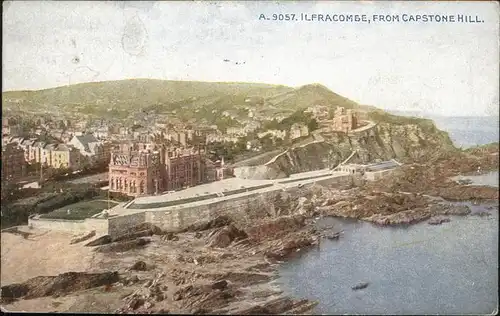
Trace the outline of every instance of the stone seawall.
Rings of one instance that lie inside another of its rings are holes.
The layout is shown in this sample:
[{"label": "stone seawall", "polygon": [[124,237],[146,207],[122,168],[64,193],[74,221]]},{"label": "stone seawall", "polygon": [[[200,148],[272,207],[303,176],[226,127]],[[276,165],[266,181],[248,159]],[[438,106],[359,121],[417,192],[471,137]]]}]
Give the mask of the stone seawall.
[{"label": "stone seawall", "polygon": [[106,234],[108,231],[108,221],[105,219],[96,219],[74,220],[50,219],[28,219],[28,225],[34,228],[37,228],[50,230],[65,231],[78,233],[79,232],[89,232],[95,230],[97,234]]},{"label": "stone seawall", "polygon": [[256,193],[236,198],[197,206],[193,206],[174,210],[164,211],[146,211],[146,221],[151,223],[163,229],[170,231],[175,231],[183,229],[195,223],[210,220],[222,215],[227,215],[238,221],[244,221],[248,220],[247,213],[253,209],[261,209],[263,212],[270,207],[269,203],[269,199],[277,193],[277,189],[262,193]]},{"label": "stone seawall", "polygon": [[[295,184],[281,185],[272,188],[268,188],[240,196],[225,200],[219,200],[215,199],[211,202],[195,205],[186,204],[185,207],[179,205],[167,210],[146,210],[131,214],[109,218],[109,227],[108,232],[111,237],[115,237],[124,233],[132,227],[144,222],[149,222],[167,231],[177,231],[185,228],[192,224],[213,219],[221,215],[228,215],[237,221],[242,222],[250,220],[250,212],[254,215],[261,212],[263,215],[267,213],[273,213],[274,209],[273,200],[276,195],[283,191],[292,191],[296,189],[300,183],[298,180]],[[348,184],[351,180],[351,176],[346,175],[306,182],[301,188],[309,187],[315,184],[330,185],[341,185]]]}]

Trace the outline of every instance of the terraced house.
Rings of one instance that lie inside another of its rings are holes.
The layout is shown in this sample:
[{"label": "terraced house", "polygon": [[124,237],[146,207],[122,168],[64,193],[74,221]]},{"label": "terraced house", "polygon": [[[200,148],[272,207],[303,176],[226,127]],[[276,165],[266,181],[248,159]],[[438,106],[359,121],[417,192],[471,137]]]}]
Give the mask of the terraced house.
[{"label": "terraced house", "polygon": [[57,169],[65,168],[63,169],[79,170],[81,167],[80,151],[73,146],[60,143],[49,143],[33,138],[29,138],[13,137],[6,140],[4,145],[14,145],[19,147],[20,153],[22,152],[24,161],[30,164],[39,163],[46,167]]},{"label": "terraced house", "polygon": [[64,144],[49,144],[44,147],[44,164],[55,169],[64,169],[77,170],[81,169],[80,152],[77,148]]},{"label": "terraced house", "polygon": [[43,159],[44,148],[47,143],[40,141],[36,138],[11,137],[11,138],[6,139],[6,144],[18,144],[21,149],[23,150],[24,154],[25,161],[30,164],[35,163],[41,163]]}]

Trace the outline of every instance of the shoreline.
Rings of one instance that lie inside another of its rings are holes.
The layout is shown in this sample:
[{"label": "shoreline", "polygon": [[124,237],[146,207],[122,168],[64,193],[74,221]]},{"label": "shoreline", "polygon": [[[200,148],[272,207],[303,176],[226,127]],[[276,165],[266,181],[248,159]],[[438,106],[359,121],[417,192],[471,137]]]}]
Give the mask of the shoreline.
[{"label": "shoreline", "polygon": [[[176,260],[185,267],[170,270],[173,283],[178,283],[177,290],[170,294],[175,301],[175,296],[187,295],[178,300],[189,302],[198,296],[205,295],[203,291],[208,291],[208,295],[213,292],[212,286],[219,282],[226,282],[226,288],[219,293],[234,291],[238,293],[239,288],[255,288],[250,292],[252,297],[266,297],[267,301],[260,304],[251,305],[248,298],[230,302],[229,307],[219,307],[214,310],[206,309],[207,313],[261,313],[274,304],[279,305],[279,311],[276,306],[273,313],[288,313],[298,309],[302,313],[313,313],[314,309],[320,302],[307,299],[296,299],[284,294],[285,289],[278,287],[275,282],[281,277],[279,270],[282,264],[295,259],[295,255],[308,251],[313,247],[320,245],[322,239],[327,237],[333,227],[321,229],[316,227],[314,218],[310,216],[293,215],[276,218],[280,222],[285,218],[290,219],[281,225],[289,226],[291,222],[298,220],[300,228],[291,230],[288,235],[280,239],[264,237],[262,241],[248,245],[245,240],[233,241],[231,245],[221,248],[215,247],[201,255],[189,251],[178,251]],[[151,236],[152,240],[146,248],[140,249],[148,252],[142,254],[135,252],[123,257],[124,253],[107,252],[103,254],[111,256],[110,260],[97,259],[98,270],[111,271],[109,267],[115,265],[117,261],[125,261],[129,264],[119,266],[120,282],[124,284],[115,286],[125,288],[129,282],[133,282],[134,276],[129,274],[131,263],[136,260],[132,266],[137,264],[139,258],[146,258],[156,249],[146,249],[155,243],[159,243],[163,239],[171,238],[171,245],[179,250],[184,246],[211,235],[211,240],[226,243],[223,237],[231,225],[202,232],[204,236],[199,239],[195,237],[200,231],[186,232],[170,236],[166,235]],[[133,297],[126,305],[116,309],[116,313],[150,313],[155,304],[149,305],[144,302],[142,306],[136,309],[130,308],[130,304],[137,301],[137,297]],[[152,282],[157,278],[157,274],[146,277],[142,273],[134,288],[134,292],[147,290]],[[219,267],[217,272],[212,269],[204,270],[205,263],[202,259],[217,257],[226,259],[226,263],[215,262]],[[181,312],[205,313],[203,310],[185,309],[181,308],[172,312]],[[187,281],[187,279],[192,277],[206,280],[200,283]],[[5,305],[6,310],[14,310],[12,305]],[[148,266],[155,258],[144,261]],[[79,292],[68,294],[71,298]],[[236,310],[233,305],[243,306]],[[399,227],[402,225],[385,225],[393,227]],[[228,264],[233,267],[226,270]],[[175,240],[175,236],[179,238],[180,242]],[[139,284],[144,282],[148,287]],[[155,248],[163,246],[158,244]],[[404,225],[408,227],[414,224]],[[211,297],[217,297],[213,293]]]},{"label": "shoreline", "polygon": [[[3,306],[8,310],[26,310],[25,305],[45,304],[45,309],[37,305],[38,310],[75,312],[158,313],[197,313],[254,314],[311,313],[319,302],[292,298],[272,283],[279,278],[280,264],[293,259],[294,255],[319,245],[322,238],[334,237],[335,228],[319,229],[314,226],[315,218],[323,216],[343,217],[367,221],[384,226],[411,225],[434,218],[438,222],[446,215],[473,215],[467,207],[454,206],[449,198],[458,198],[458,202],[479,203],[498,200],[498,188],[479,186],[463,186],[444,177],[476,167],[475,162],[463,161],[461,157],[452,157],[452,168],[443,168],[443,162],[423,166],[415,164],[405,166],[393,175],[379,181],[338,189],[317,185],[290,195],[280,196],[280,216],[260,215],[243,224],[225,216],[195,225],[180,233],[166,232],[146,222],[115,241],[97,236],[76,242],[72,248],[83,247],[93,252],[92,267],[85,271],[44,278],[43,282],[29,277],[26,282],[2,287],[2,299],[8,298],[3,294],[13,289],[24,289],[10,296],[19,298],[17,302]],[[492,172],[498,170],[498,155],[485,157],[487,163],[479,162]],[[55,286],[70,278],[78,278],[77,286],[69,284],[62,288]],[[434,193],[444,193],[444,206],[432,199]],[[103,277],[103,270],[109,274],[97,284],[94,279],[99,277],[86,274],[94,271]],[[65,242],[69,244],[76,237],[67,236]],[[118,273],[118,279],[108,277],[111,272]],[[95,247],[85,247],[89,241],[95,242]]]}]

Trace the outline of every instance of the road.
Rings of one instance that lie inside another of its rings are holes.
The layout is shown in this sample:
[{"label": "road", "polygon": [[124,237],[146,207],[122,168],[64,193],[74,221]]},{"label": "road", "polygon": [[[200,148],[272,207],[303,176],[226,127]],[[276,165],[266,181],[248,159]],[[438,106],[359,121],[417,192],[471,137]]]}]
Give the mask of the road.
[{"label": "road", "polygon": [[101,173],[83,177],[75,179],[70,180],[66,181],[73,184],[92,183],[97,183],[108,179],[108,172],[103,172],[105,173]]}]

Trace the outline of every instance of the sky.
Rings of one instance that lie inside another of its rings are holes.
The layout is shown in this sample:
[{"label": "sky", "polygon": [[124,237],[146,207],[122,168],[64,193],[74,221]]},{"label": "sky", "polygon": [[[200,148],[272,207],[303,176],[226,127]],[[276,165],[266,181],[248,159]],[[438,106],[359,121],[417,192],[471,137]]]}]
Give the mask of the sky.
[{"label": "sky", "polygon": [[[36,90],[84,82],[144,78],[176,80],[257,82],[295,86],[319,82],[332,90],[359,103],[395,110],[422,111],[433,114],[451,116],[471,116],[498,115],[499,99],[499,8],[498,2],[407,2],[387,1],[327,2],[154,2],[15,1],[3,3],[3,31],[2,90]],[[365,14],[371,19],[373,15],[432,14],[477,16],[484,23],[355,23],[259,20],[260,13],[271,17],[273,13]]]}]

